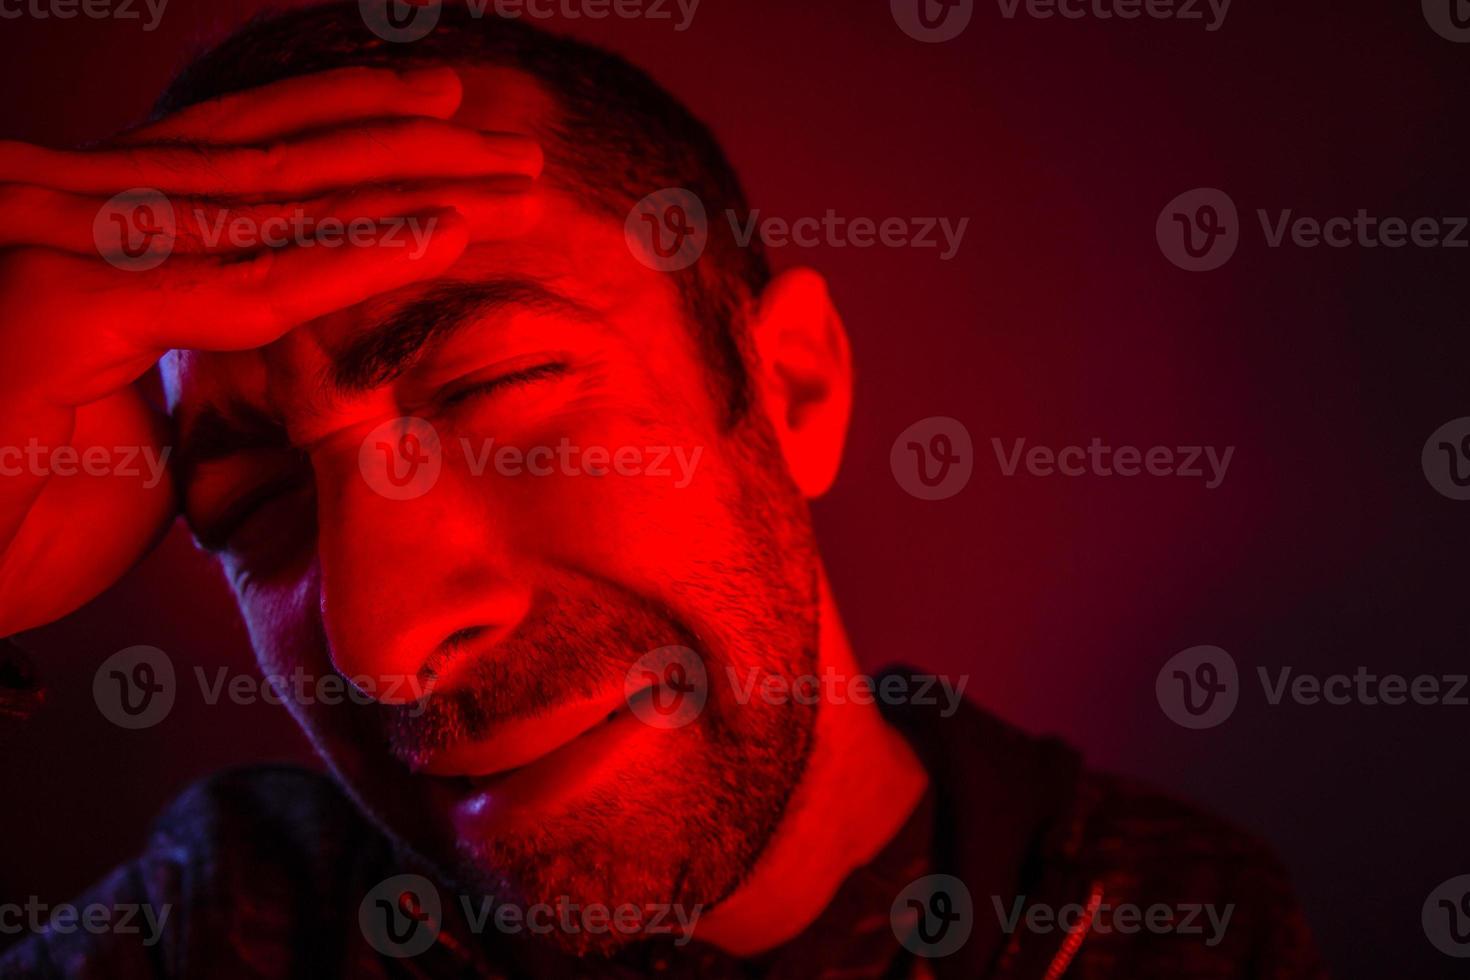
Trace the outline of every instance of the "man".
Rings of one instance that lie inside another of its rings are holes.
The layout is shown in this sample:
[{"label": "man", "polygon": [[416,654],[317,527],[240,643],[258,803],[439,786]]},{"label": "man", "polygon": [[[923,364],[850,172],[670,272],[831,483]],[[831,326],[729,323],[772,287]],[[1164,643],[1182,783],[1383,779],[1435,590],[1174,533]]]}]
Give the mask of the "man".
[{"label": "man", "polygon": [[[43,624],[79,607],[134,563],[181,512],[201,546],[219,556],[267,675],[345,678],[359,697],[289,702],[333,778],[274,768],[224,774],[193,788],[163,815],[146,850],[77,904],[146,909],[154,931],[42,931],[6,953],[7,973],[43,976],[1313,976],[1321,970],[1277,864],[1259,845],[1208,817],[1082,768],[1071,749],[1016,733],[972,707],[936,711],[907,675],[814,690],[813,678],[862,679],[818,555],[806,504],[830,486],[841,460],[853,378],[847,338],[822,278],[807,269],[772,275],[760,251],[699,222],[698,212],[747,211],[737,179],[708,131],[644,75],[613,56],[524,26],[447,7],[427,38],[394,45],[370,31],[357,4],[333,5],[257,21],[189,67],[164,97],[156,121],[87,153],[0,146],[8,250],[0,270],[0,443],[172,447],[172,487],[21,476],[0,486],[0,636]],[[327,219],[374,219],[375,240],[325,244]],[[169,414],[155,412],[139,381],[157,364]],[[296,228],[289,243],[218,230]]]}]

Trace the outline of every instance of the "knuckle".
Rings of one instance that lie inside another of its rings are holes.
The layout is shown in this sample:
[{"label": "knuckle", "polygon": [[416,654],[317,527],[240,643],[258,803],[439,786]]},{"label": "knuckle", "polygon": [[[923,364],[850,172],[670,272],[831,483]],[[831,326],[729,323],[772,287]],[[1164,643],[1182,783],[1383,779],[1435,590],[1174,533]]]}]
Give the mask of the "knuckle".
[{"label": "knuckle", "polygon": [[249,151],[243,162],[248,169],[273,181],[283,177],[289,165],[290,151],[285,142],[275,141],[264,147]]},{"label": "knuckle", "polygon": [[0,289],[6,290],[15,285],[26,284],[33,288],[52,280],[58,273],[61,259],[59,255],[47,249],[27,246],[0,251]]},{"label": "knuckle", "polygon": [[426,143],[443,137],[449,130],[444,123],[433,119],[413,118],[388,123],[390,135],[411,144]]}]

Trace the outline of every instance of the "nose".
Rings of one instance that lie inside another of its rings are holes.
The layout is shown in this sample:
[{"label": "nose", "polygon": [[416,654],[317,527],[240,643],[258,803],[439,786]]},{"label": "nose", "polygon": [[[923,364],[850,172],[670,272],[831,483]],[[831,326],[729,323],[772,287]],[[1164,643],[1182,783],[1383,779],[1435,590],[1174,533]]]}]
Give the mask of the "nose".
[{"label": "nose", "polygon": [[322,615],[334,667],[365,694],[387,703],[414,699],[427,681],[440,690],[452,688],[468,662],[486,655],[526,617],[533,590],[512,573],[513,560],[500,529],[505,519],[481,482],[446,465],[433,486],[415,496],[387,495],[361,471],[355,446],[315,457]]}]

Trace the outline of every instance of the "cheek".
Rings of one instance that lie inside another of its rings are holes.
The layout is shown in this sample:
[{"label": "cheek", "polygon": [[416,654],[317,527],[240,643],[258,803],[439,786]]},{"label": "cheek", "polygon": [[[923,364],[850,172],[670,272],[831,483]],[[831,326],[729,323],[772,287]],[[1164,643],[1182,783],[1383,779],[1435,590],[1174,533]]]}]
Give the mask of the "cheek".
[{"label": "cheek", "polygon": [[261,668],[268,675],[289,675],[299,668],[311,676],[326,676],[331,669],[321,625],[320,608],[320,579],[317,562],[313,559],[299,567],[272,577],[269,581],[235,585],[236,599]]},{"label": "cheek", "polygon": [[719,447],[700,441],[644,433],[625,439],[573,440],[584,451],[571,457],[575,470],[557,465],[551,474],[504,480],[502,493],[517,553],[609,578],[652,596],[665,596],[672,584],[708,576],[712,562],[734,563],[746,545],[740,537],[740,523],[730,509],[733,475],[718,455]]}]

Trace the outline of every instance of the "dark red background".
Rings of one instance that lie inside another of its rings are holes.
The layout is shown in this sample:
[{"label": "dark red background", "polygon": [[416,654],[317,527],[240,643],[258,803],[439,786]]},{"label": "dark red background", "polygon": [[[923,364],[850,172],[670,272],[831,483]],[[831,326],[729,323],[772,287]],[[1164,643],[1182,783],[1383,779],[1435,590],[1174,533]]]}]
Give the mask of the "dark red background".
[{"label": "dark red background", "polygon": [[[662,21],[565,24],[630,55],[712,122],[745,178],[754,204],[773,216],[971,217],[959,258],[941,263],[933,250],[778,249],[778,265],[812,264],[829,275],[852,336],[861,375],[847,464],[817,516],[831,572],[860,656],[870,666],[898,660],[971,676],[969,692],[1004,717],[1084,746],[1093,762],[1164,784],[1262,834],[1283,854],[1334,969],[1342,976],[1447,976],[1455,963],[1430,947],[1419,925],[1421,903],[1438,882],[1468,871],[1465,707],[1266,707],[1253,678],[1257,664],[1313,672],[1465,672],[1464,558],[1470,507],[1437,496],[1419,469],[1420,446],[1440,423],[1467,414],[1466,251],[1267,249],[1253,216],[1256,207],[1314,215],[1463,216],[1470,51],[1430,32],[1417,5],[1236,0],[1220,32],[1176,21],[1008,21],[983,1],[966,35],[946,45],[919,45],[896,29],[885,0],[705,0],[687,34]],[[196,665],[253,669],[245,638],[218,575],[177,530],[157,555],[88,609],[28,638],[52,691],[44,712],[23,727],[2,726],[5,806],[0,811],[0,900],[65,900],[139,845],[149,816],[193,778],[228,763],[309,756],[284,711],[269,707],[211,707],[184,696],[163,725],[135,734],[109,725],[91,702],[91,671],[108,653],[143,642],[164,648],[186,674]],[[0,136],[63,145],[98,137],[139,118],[182,60],[257,3],[173,0],[157,33],[115,22],[0,21]],[[1041,444],[1236,445],[1228,479],[1212,493],[1193,480],[1000,477],[988,447],[991,436]],[[1222,728],[1192,733],[1169,723],[1154,700],[1154,674],[1172,653],[1203,642],[1225,646],[1250,677],[1240,709]],[[1200,185],[1228,190],[1247,219],[1244,244],[1223,270],[1191,275],[1168,264],[1153,240],[1156,214],[1175,194]],[[888,450],[901,429],[931,414],[961,418],[978,444],[977,478],[958,498],[928,504],[906,495],[889,473]]]}]

